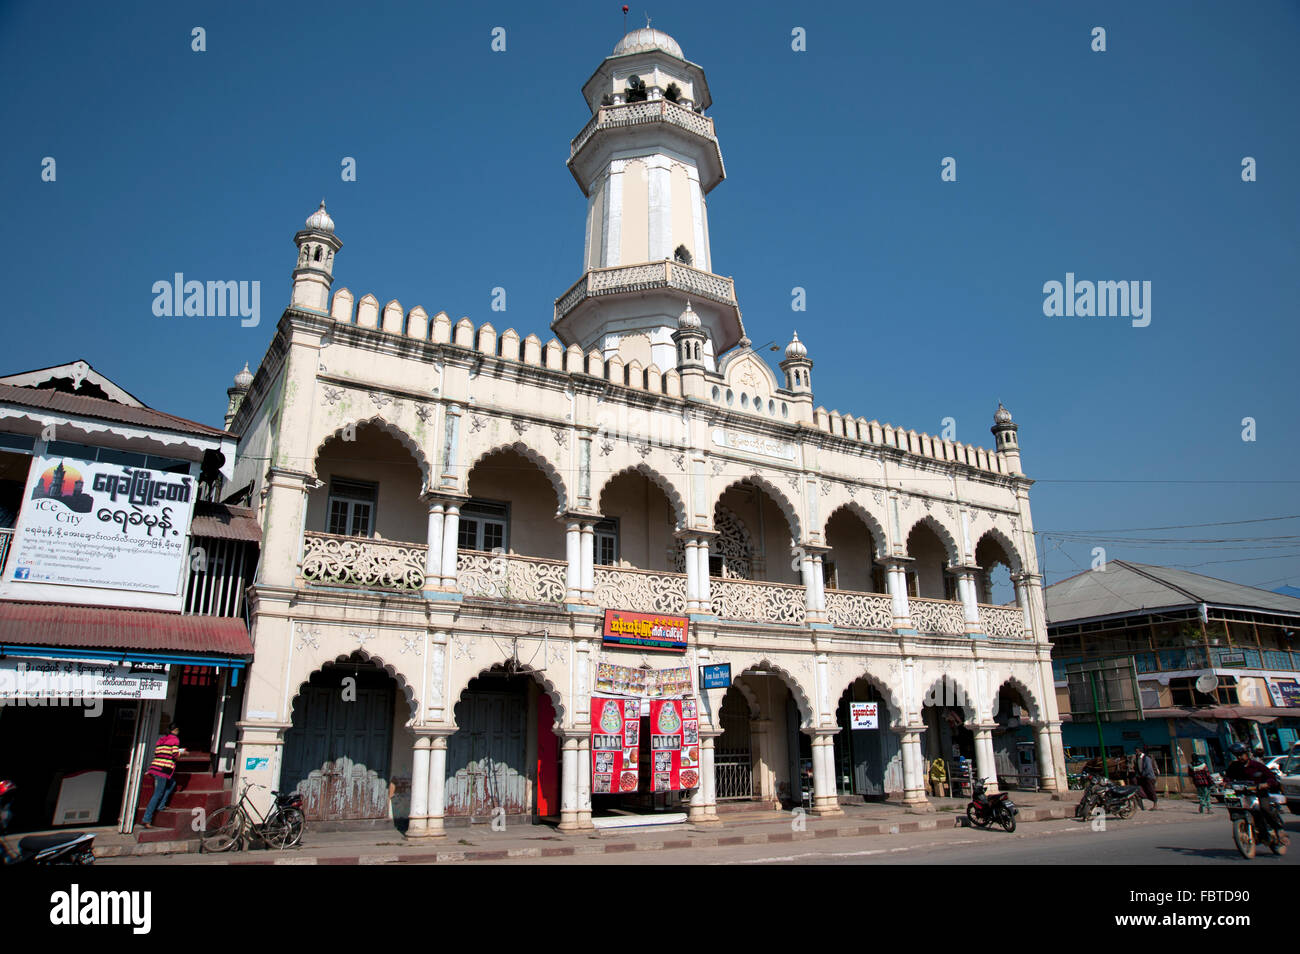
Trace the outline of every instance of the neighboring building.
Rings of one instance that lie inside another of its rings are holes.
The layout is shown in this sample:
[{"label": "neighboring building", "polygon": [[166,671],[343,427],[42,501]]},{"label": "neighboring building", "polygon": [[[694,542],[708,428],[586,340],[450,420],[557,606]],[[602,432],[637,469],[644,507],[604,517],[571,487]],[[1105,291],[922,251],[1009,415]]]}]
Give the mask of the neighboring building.
[{"label": "neighboring building", "polygon": [[1066,667],[1080,660],[1133,659],[1144,717],[1141,721],[1104,723],[1100,741],[1095,719],[1069,720],[1062,731],[1072,754],[1084,759],[1098,756],[1103,739],[1109,755],[1128,754],[1141,742],[1153,748],[1164,773],[1182,778],[1193,756],[1206,756],[1219,771],[1225,766],[1226,747],[1235,740],[1262,747],[1270,754],[1285,754],[1296,740],[1300,725],[1300,599],[1180,570],[1115,560],[1047,587],[1045,595],[1059,707],[1064,714],[1071,710],[1066,684]]},{"label": "neighboring building", "polygon": [[16,781],[15,827],[21,831],[60,825],[114,825],[131,832],[143,776],[162,717],[178,722],[186,754],[183,783],[206,775],[212,799],[220,799],[233,752],[234,723],[242,687],[238,677],[252,655],[242,596],[255,568],[260,530],[248,510],[211,502],[234,461],[235,440],[224,431],[153,410],[81,361],[0,378],[0,777]]},{"label": "neighboring building", "polygon": [[[557,818],[567,831],[614,812],[683,807],[696,822],[715,821],[718,802],[737,800],[839,812],[838,798],[896,796],[924,811],[927,758],[967,755],[980,775],[1057,790],[1065,786],[1028,495],[1012,415],[998,407],[991,450],[815,407],[808,349],[795,335],[776,375],[746,337],[731,279],[714,273],[704,196],[724,178],[704,74],[665,33],[647,29],[628,33],[582,88],[592,116],[572,143],[569,166],[588,203],[582,277],[554,302],[553,340],[331,288],[341,241],[323,203],[298,234],[291,302],[250,385],[232,389],[230,429],[241,436],[234,483],[259,510],[265,554],[249,596],[256,653],[242,720],[239,765],[243,779],[306,793],[309,817],[326,820],[409,819],[409,835],[439,834],[446,821],[501,813]],[[989,572],[1001,564],[1011,573],[1017,604],[991,606]],[[718,688],[701,688],[702,666],[724,667]]]}]

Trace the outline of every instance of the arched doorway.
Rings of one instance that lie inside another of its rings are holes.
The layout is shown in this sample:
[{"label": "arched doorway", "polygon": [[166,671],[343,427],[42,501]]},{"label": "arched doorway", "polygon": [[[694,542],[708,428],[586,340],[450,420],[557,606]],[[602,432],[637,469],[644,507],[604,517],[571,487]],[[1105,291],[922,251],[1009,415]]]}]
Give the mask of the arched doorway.
[{"label": "arched doorway", "polygon": [[399,711],[397,685],[392,676],[359,653],[346,661],[326,665],[311,676],[294,701],[291,727],[285,733],[280,788],[299,791],[304,795],[304,811],[309,821],[363,821],[389,818],[394,732],[408,718],[404,707]]},{"label": "arched doorway", "polygon": [[947,779],[954,785],[953,794],[969,794],[969,787],[956,784],[962,779],[958,767],[964,764],[968,768],[967,783],[974,776],[976,755],[974,734],[969,724],[974,713],[967,708],[966,693],[956,681],[948,676],[943,676],[933,684],[923,699],[922,717],[927,729],[925,737],[925,752],[927,773],[936,759],[943,759]]},{"label": "arched doorway", "polygon": [[864,800],[883,800],[889,793],[904,791],[899,736],[889,729],[893,718],[887,699],[868,678],[858,678],[841,695],[837,712],[837,720],[841,731],[833,737],[836,791],[842,795],[861,795]]},{"label": "arched doorway", "polygon": [[716,741],[714,758],[716,785],[717,800],[746,800],[754,798],[753,759],[751,732],[751,712],[749,703],[740,689],[734,685],[727,689],[720,707],[718,719],[722,733]]},{"label": "arched doorway", "polygon": [[448,740],[446,767],[445,815],[471,820],[523,815],[538,818],[559,816],[560,751],[554,729],[556,715],[551,700],[531,674],[496,666],[471,680],[455,706],[454,717],[458,729]]},{"label": "arched doorway", "polygon": [[1023,691],[1008,681],[999,688],[992,733],[994,757],[999,786],[1004,789],[1036,790],[1040,783],[1035,737],[1031,721],[1031,710]]}]

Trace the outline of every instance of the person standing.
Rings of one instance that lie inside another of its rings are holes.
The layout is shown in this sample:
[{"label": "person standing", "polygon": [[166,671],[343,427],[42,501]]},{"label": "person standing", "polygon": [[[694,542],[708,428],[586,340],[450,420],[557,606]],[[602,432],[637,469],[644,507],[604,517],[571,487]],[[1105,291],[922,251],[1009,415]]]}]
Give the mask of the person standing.
[{"label": "person standing", "polygon": [[180,744],[177,725],[172,724],[160,737],[156,745],[152,762],[147,770],[147,774],[154,777],[154,791],[145,811],[141,827],[150,828],[156,812],[165,807],[177,785],[175,777],[176,762],[180,752]]},{"label": "person standing", "polygon": [[1213,781],[1208,767],[1203,758],[1198,758],[1190,769],[1191,779],[1195,787],[1198,799],[1198,813],[1211,813],[1211,796]]},{"label": "person standing", "polygon": [[1141,789],[1143,799],[1149,800],[1152,804],[1152,810],[1156,809],[1157,798],[1155,785],[1157,776],[1157,772],[1154,761],[1142,748],[1136,748],[1135,753],[1137,783]]}]

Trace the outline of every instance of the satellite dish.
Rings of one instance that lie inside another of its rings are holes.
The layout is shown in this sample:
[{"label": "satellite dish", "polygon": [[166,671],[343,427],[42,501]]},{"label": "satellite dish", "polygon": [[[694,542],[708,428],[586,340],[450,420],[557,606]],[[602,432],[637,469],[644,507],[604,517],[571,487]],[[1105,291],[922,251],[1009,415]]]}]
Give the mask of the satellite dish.
[{"label": "satellite dish", "polygon": [[1195,685],[1196,691],[1202,694],[1209,695],[1214,693],[1217,689],[1219,685],[1218,677],[1213,674],[1206,674],[1197,678]]}]

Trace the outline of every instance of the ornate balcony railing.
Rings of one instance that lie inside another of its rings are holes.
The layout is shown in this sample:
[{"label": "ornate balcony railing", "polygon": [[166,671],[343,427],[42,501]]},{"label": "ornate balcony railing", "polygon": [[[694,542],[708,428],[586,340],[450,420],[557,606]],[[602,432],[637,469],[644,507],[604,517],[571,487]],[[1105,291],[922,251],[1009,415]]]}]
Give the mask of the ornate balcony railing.
[{"label": "ornate balcony railing", "polygon": [[466,597],[496,599],[518,602],[561,603],[566,595],[566,562],[478,551],[459,550],[457,560],[457,575],[460,592]]},{"label": "ornate balcony railing", "polygon": [[733,579],[710,578],[710,590],[712,610],[719,618],[774,623],[802,624],[806,618],[806,600],[804,587],[800,586]]},{"label": "ornate balcony railing", "polygon": [[910,615],[914,627],[919,633],[939,635],[963,635],[965,631],[965,620],[962,603],[956,601],[909,598]]},{"label": "ornate balcony railing", "polygon": [[369,538],[342,536],[310,531],[304,534],[304,551],[301,572],[307,582],[318,585],[337,586],[351,586],[412,592],[421,592],[424,583],[426,546],[420,544],[388,541]]},{"label": "ornate balcony railing", "polygon": [[825,594],[828,622],[837,627],[858,629],[891,630],[894,622],[891,598],[887,595],[852,591],[828,589]]},{"label": "ornate balcony railing", "polygon": [[998,638],[1021,639],[1027,638],[1026,634],[1024,612],[1018,607],[1009,607],[979,604],[978,608],[982,631],[987,636]]},{"label": "ornate balcony railing", "polygon": [[699,136],[717,142],[712,119],[669,100],[657,100],[598,107],[596,112],[571,144],[571,158],[576,155],[597,131],[610,128],[662,122],[677,126]]},{"label": "ornate balcony railing", "polygon": [[635,569],[599,566],[595,568],[594,585],[594,597],[596,604],[603,607],[616,608],[637,612],[685,615],[687,599],[686,574],[649,571]]},{"label": "ornate balcony railing", "polygon": [[693,296],[731,305],[735,305],[734,284],[732,280],[679,262],[665,261],[595,269],[588,272],[556,301],[554,317],[557,321],[563,318],[581,301],[587,298],[614,294],[664,289],[676,290]]}]

